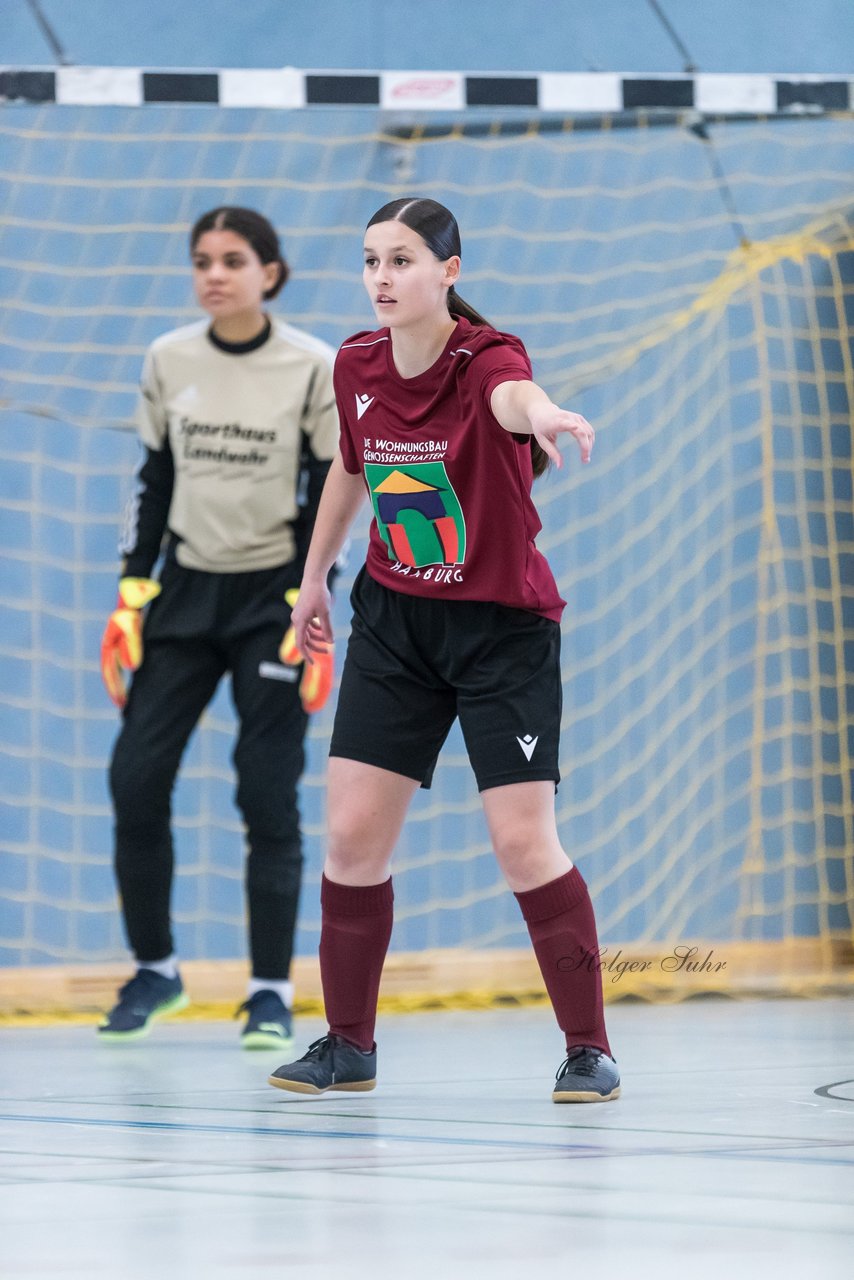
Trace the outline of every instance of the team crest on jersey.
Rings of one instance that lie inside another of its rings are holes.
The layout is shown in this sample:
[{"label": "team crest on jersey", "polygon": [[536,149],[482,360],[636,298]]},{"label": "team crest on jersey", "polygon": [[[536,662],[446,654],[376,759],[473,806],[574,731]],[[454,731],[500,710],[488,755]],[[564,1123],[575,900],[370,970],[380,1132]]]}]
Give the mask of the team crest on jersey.
[{"label": "team crest on jersey", "polygon": [[464,563],[466,544],[465,523],[461,506],[442,461],[394,466],[365,463],[365,473],[379,532],[388,549],[389,559],[414,568],[436,565],[458,565]]}]

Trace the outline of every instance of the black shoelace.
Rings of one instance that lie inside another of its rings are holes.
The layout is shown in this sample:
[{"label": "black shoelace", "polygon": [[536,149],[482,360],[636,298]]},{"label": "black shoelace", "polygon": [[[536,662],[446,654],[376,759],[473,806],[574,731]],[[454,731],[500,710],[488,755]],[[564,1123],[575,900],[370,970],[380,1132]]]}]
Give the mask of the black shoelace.
[{"label": "black shoelace", "polygon": [[331,1038],[328,1034],[312,1043],[307,1051],[300,1060],[305,1061],[315,1060],[320,1061],[331,1053],[333,1048]]},{"label": "black shoelace", "polygon": [[561,1065],[556,1075],[556,1080],[559,1080],[569,1073],[580,1076],[593,1076],[596,1071],[602,1051],[591,1047],[582,1047],[572,1051]]}]

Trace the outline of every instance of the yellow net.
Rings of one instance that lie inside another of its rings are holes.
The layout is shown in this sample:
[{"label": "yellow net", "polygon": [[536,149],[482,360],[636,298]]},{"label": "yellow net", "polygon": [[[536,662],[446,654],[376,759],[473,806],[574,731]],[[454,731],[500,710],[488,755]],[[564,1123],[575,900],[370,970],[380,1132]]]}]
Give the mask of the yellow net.
[{"label": "yellow net", "polygon": [[[0,231],[0,268],[5,274],[2,550],[7,567],[0,593],[0,742],[7,849],[0,876],[5,904],[0,959],[7,965],[114,963],[123,953],[110,867],[110,818],[103,773],[116,725],[97,678],[97,642],[114,594],[115,538],[137,451],[127,427],[143,350],[158,333],[198,316],[190,296],[184,233],[197,214],[223,201],[258,206],[278,224],[294,274],[281,302],[288,319],[336,343],[373,322],[359,282],[360,232],[375,208],[398,194],[430,194],[454,208],[463,231],[463,293],[498,326],[523,336],[545,388],[596,424],[594,463],[582,475],[573,458],[537,486],[545,550],[569,602],[564,625],[564,779],[557,798],[561,835],[594,891],[606,953],[645,956],[654,968],[683,943],[736,956],[736,944],[762,945],[792,971],[830,972],[851,952],[854,850],[851,755],[854,618],[851,441],[854,133],[850,117],[719,124],[705,141],[687,127],[575,130],[567,121],[468,117],[416,129],[366,110],[249,113],[209,107],[119,109],[51,107],[8,110],[0,123],[8,198]],[[478,954],[528,947],[521,919],[497,872],[460,737],[451,736],[430,793],[418,796],[396,860],[396,952]],[[232,804],[232,711],[224,690],[199,727],[176,792],[178,942],[183,957],[219,961],[243,955],[242,832]],[[299,951],[314,955],[318,928],[317,884],[323,851],[323,775],[331,712],[314,720],[303,798],[308,863]],[[454,990],[494,991],[480,970]],[[335,609],[342,638],[347,629],[346,578]],[[358,565],[366,530],[358,529],[349,573]]]}]

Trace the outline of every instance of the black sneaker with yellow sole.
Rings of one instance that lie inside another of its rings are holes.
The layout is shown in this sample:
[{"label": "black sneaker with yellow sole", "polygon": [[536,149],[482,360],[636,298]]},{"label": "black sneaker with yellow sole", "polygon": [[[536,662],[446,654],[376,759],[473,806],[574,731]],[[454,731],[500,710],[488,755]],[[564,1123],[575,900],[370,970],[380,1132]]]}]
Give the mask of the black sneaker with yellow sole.
[{"label": "black sneaker with yellow sole", "polygon": [[284,1053],[293,1051],[292,1018],[291,1011],[274,990],[263,989],[256,992],[238,1008],[235,1018],[247,1013],[247,1022],[241,1034],[241,1046],[246,1049],[276,1049]]},{"label": "black sneaker with yellow sole", "polygon": [[155,1021],[175,1013],[186,1007],[189,1001],[179,976],[168,978],[153,970],[141,967],[130,981],[120,988],[118,1001],[98,1029],[98,1039],[104,1042],[130,1042],[146,1037]]}]

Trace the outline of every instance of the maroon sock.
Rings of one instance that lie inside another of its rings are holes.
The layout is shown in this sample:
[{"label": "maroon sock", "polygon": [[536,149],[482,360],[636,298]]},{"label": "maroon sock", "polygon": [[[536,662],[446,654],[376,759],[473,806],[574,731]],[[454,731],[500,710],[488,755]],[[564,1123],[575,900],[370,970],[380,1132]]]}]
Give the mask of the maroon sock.
[{"label": "maroon sock", "polygon": [[593,906],[584,879],[574,865],[569,872],[540,887],[516,894],[533,943],[534,949],[559,1026],[565,1032],[567,1049],[582,1045],[591,1046],[611,1054],[604,1023],[602,979],[599,964],[599,947]]},{"label": "maroon sock", "polygon": [[330,881],[324,874],[321,885],[322,926],[319,952],[321,977],[326,1015],[330,1031],[367,1052],[373,1048],[379,985],[393,925],[393,891],[391,878],[375,886],[349,886]]}]

